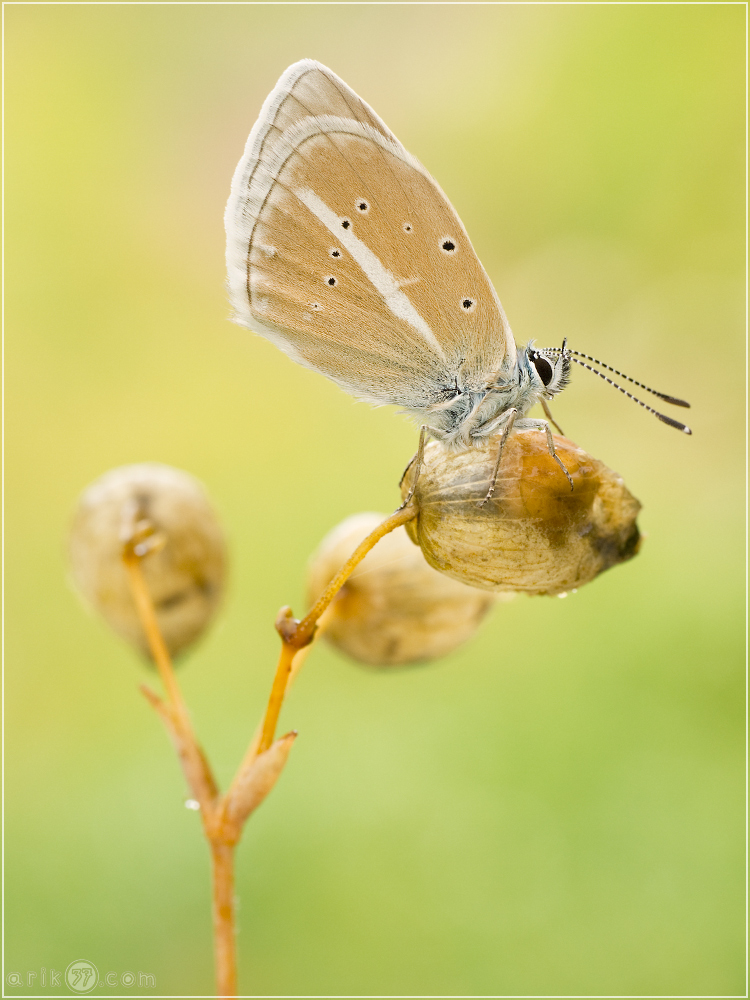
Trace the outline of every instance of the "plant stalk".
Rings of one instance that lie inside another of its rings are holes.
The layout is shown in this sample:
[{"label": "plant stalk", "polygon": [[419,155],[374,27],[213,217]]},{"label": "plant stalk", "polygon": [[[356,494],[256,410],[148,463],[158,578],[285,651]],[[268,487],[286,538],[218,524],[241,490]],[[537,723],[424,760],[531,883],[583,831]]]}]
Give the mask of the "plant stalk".
[{"label": "plant stalk", "polygon": [[235,920],[234,881],[234,845],[219,842],[214,840],[211,844],[213,895],[213,916],[215,967],[218,997],[236,997],[238,991]]},{"label": "plant stalk", "polygon": [[236,944],[234,922],[234,842],[228,842],[216,820],[219,812],[218,789],[209,764],[193,733],[188,713],[177,682],[170,654],[160,630],[153,602],[142,571],[141,557],[134,552],[132,545],[125,545],[123,559],[137,611],[167,695],[167,704],[147,689],[143,692],[161,716],[172,738],[188,784],[200,805],[204,831],[210,846],[212,861],[214,945],[217,995],[223,997],[237,997]]},{"label": "plant stalk", "polygon": [[408,503],[398,509],[373,530],[359,545],[329,584],[321,596],[301,621],[294,619],[290,608],[282,608],[276,622],[276,627],[282,640],[282,646],[258,744],[257,754],[267,750],[272,744],[289,679],[292,673],[295,655],[310,644],[315,636],[317,623],[355,568],[382,537],[416,517],[418,512],[416,504]]},{"label": "plant stalk", "polygon": [[[282,640],[282,647],[264,719],[228,792],[221,797],[209,764],[193,732],[189,715],[177,682],[170,654],[160,630],[154,605],[142,571],[141,560],[148,552],[138,553],[132,539],[123,546],[122,557],[141,624],[167,696],[167,703],[143,684],[142,691],[162,719],[174,743],[187,783],[200,805],[204,831],[211,850],[212,870],[214,944],[217,997],[234,997],[238,996],[234,885],[234,851],[252,803],[258,804],[270,790],[284,764],[292,742],[279,741],[279,753],[272,763],[271,784],[262,784],[267,778],[252,769],[257,756],[271,748],[285,694],[315,635],[319,621],[349,576],[381,537],[417,516],[415,504],[407,503],[384,521],[361,543],[302,621],[296,621],[288,608],[282,609],[276,625]],[[226,822],[233,814],[240,819]]]},{"label": "plant stalk", "polygon": [[302,648],[310,642],[315,631],[316,623],[356,567],[382,537],[416,517],[419,511],[413,502],[400,507],[377,527],[362,541],[336,575],[318,600],[296,627],[288,640],[297,648]]}]

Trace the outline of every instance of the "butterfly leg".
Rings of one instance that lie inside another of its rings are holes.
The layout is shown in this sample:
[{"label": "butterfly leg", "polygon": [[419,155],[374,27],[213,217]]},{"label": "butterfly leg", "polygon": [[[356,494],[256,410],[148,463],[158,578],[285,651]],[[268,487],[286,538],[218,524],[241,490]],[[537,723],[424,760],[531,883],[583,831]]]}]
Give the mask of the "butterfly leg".
[{"label": "butterfly leg", "polygon": [[553,439],[549,424],[545,420],[544,427],[546,434],[548,447],[550,454],[558,464],[568,480],[572,492],[574,489],[573,481],[568,471],[560,458],[556,453]]},{"label": "butterfly leg", "polygon": [[487,492],[484,498],[476,504],[481,508],[491,499],[495,491],[503,452],[507,439],[513,428],[516,418],[518,412],[516,408],[511,408],[502,416],[506,417],[505,424],[501,440],[499,445],[496,463],[490,480],[490,484]]},{"label": "butterfly leg", "polygon": [[525,430],[535,430],[544,431],[546,435],[548,449],[549,453],[557,463],[568,480],[571,490],[575,489],[574,488],[573,480],[555,450],[554,443],[549,424],[545,420],[526,419],[519,421],[519,425],[522,424]]},{"label": "butterfly leg", "polygon": [[404,480],[412,466],[417,458],[418,453],[415,453],[412,457],[407,465],[404,470],[398,484],[400,489],[403,484]]},{"label": "butterfly leg", "polygon": [[416,461],[416,469],[411,487],[407,495],[398,510],[402,509],[409,503],[413,496],[421,470],[423,462],[426,441],[427,425],[422,425],[420,429],[420,434],[417,452],[410,461],[405,469],[399,482],[400,488],[406,476]]},{"label": "butterfly leg", "polygon": [[553,418],[550,410],[545,400],[541,397],[540,401],[544,411],[547,419],[557,430],[560,434],[564,436],[564,432],[560,426]]}]

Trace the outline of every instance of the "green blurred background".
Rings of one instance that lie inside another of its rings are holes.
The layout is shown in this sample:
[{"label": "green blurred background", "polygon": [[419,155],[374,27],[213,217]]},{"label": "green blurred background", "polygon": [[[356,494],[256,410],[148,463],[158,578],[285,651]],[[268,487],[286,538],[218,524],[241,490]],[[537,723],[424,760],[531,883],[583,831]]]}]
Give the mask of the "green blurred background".
[{"label": "green blurred background", "polygon": [[571,344],[692,403],[692,439],[665,427],[581,369],[553,410],[570,437],[619,472],[642,503],[642,554],[565,600],[520,597],[498,608],[475,642],[436,665],[386,674],[365,670],[322,647],[313,653],[284,710],[281,725],[301,733],[276,791],[250,822],[238,856],[241,987],[253,994],[728,995],[744,991],[743,553],[744,9],[742,5],[273,6],[103,5],[6,7],[7,570],[6,971],[35,972],[86,957],[105,971],[155,974],[157,995],[208,994],[212,989],[207,853],[170,746],[136,687],[147,675],[135,656],[82,609],[66,580],[65,535],[78,492],[106,469],[154,459],[186,469],[204,481],[225,522],[232,554],[231,590],[219,623],[181,669],[198,732],[226,784],[263,709],[278,648],[272,621],[282,603],[302,609],[306,559],[325,532],[353,511],[394,509],[400,472],[414,449],[417,431],[393,411],[369,409],[226,319],[222,214],[234,168],[262,102],[287,64],[305,56],[322,60],[364,97],[438,180],[456,206],[502,299],[518,341]]}]

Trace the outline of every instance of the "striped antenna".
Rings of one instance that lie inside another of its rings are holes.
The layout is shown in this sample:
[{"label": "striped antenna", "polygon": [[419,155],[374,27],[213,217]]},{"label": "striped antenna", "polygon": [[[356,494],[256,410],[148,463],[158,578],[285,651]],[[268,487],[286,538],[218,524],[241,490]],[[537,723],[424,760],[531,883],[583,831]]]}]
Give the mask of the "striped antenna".
[{"label": "striped antenna", "polygon": [[[663,422],[691,436],[692,430],[684,424],[676,420],[657,411],[633,395],[608,377],[577,357],[573,356],[576,352],[565,352],[571,355],[571,360],[595,374],[617,389],[630,399],[651,413]],[[671,397],[666,397],[661,394],[655,393],[663,398],[671,400]],[[690,405],[682,403],[680,405]]]},{"label": "striped antenna", "polygon": [[[566,354],[579,363],[576,358],[582,358],[592,362],[652,394],[666,402],[681,407],[690,408],[690,404],[685,401],[663,393],[656,391],[593,357],[574,350],[566,349],[565,343],[562,348],[551,348],[537,349],[538,354]],[[587,365],[582,365],[597,374],[609,382],[610,380],[594,369]],[[674,425],[684,427],[680,423]]]}]

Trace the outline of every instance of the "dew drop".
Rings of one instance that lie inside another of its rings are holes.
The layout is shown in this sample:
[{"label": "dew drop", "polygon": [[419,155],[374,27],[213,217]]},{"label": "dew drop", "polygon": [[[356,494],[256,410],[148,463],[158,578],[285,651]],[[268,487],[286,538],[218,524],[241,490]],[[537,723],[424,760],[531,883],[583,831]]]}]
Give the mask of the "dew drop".
[{"label": "dew drop", "polygon": [[194,811],[200,810],[200,804],[196,799],[189,798],[184,801],[185,808]]}]

